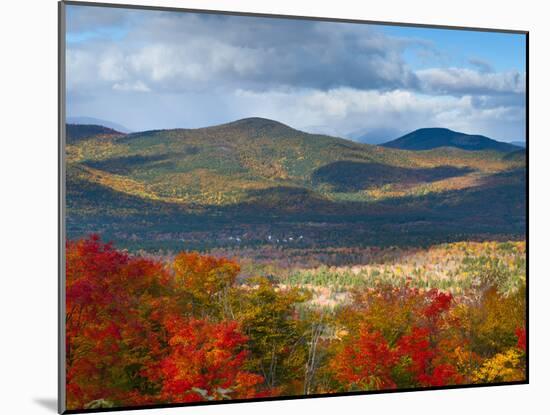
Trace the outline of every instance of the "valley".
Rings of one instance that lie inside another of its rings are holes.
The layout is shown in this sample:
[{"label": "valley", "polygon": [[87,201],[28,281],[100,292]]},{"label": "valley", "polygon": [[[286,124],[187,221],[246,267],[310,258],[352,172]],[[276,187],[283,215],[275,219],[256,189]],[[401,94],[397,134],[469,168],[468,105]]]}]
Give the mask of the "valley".
[{"label": "valley", "polygon": [[260,246],[299,247],[419,245],[474,239],[522,239],[525,227],[525,159],[518,150],[511,152],[489,150],[470,151],[452,147],[442,147],[421,151],[402,150],[358,143],[340,138],[304,133],[272,120],[250,118],[222,125],[192,130],[163,130],[126,134],[105,128],[69,125],[67,145],[67,229],[70,238],[97,233],[130,249],[201,250],[227,246]]}]

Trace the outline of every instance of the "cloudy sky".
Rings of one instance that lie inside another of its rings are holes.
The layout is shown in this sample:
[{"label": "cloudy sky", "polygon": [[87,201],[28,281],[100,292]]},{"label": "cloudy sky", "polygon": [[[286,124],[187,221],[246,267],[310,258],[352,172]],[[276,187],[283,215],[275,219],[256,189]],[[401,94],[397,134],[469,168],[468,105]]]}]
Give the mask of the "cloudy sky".
[{"label": "cloudy sky", "polygon": [[525,127],[525,35],[264,18],[73,6],[67,6],[67,116],[72,117],[94,117],[118,123],[133,131],[164,128],[196,128],[253,116],[275,119],[302,130],[344,136],[357,136],[365,133],[390,137],[424,127],[445,127],[469,133],[483,134],[502,141],[523,140]]}]

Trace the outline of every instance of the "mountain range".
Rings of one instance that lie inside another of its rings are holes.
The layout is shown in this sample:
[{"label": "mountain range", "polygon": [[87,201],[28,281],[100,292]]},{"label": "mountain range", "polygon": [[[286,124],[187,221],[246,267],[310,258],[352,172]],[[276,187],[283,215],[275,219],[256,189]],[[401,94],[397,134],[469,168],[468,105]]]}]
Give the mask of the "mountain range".
[{"label": "mountain range", "polygon": [[320,245],[337,240],[346,246],[371,243],[408,243],[422,241],[445,240],[483,233],[514,234],[523,232],[525,217],[525,157],[512,151],[519,149],[484,137],[467,140],[445,134],[415,147],[424,148],[429,144],[434,147],[423,151],[394,148],[395,144],[411,146],[416,133],[394,141],[392,146],[376,146],[325,135],[304,133],[272,119],[249,118],[215,126],[196,129],[156,130],[126,134],[103,126],[91,125],[67,125],[67,226],[70,236],[93,232],[103,232],[123,243],[146,247],[148,243],[157,247],[162,240],[169,248],[183,240],[195,247],[222,245],[227,242],[222,236],[238,229],[247,234],[249,243],[260,243],[267,234],[301,232],[303,244]]}]

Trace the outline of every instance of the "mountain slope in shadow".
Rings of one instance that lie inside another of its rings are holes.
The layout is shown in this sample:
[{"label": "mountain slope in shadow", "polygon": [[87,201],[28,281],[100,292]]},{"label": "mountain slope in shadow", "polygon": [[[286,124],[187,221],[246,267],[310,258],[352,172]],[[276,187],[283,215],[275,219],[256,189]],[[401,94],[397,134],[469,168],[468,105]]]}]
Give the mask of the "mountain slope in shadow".
[{"label": "mountain slope in shadow", "polygon": [[469,151],[490,150],[501,152],[509,152],[519,150],[520,147],[507,143],[497,141],[481,135],[472,135],[459,132],[444,128],[422,128],[405,135],[382,145],[383,147],[410,150],[427,150],[442,147],[454,147]]}]

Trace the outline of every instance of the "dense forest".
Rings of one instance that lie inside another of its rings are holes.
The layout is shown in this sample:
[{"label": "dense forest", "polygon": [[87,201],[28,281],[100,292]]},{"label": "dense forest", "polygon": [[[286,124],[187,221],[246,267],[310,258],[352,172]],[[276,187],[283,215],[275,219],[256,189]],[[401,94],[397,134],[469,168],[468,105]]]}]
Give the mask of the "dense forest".
[{"label": "dense forest", "polygon": [[[333,305],[316,301],[315,285],[334,286],[330,280],[311,278],[305,281],[290,278],[282,280],[261,276],[242,278],[240,265],[234,260],[191,252],[179,253],[169,260],[133,254],[102,242],[98,236],[67,242],[67,314],[66,318],[67,376],[67,404],[69,409],[93,408],[342,392],[523,381],[526,375],[525,294],[525,243],[465,243],[441,247],[426,255],[441,255],[441,249],[460,254],[460,265],[452,272],[468,274],[467,283],[450,282],[446,289],[438,288],[428,281],[421,287],[413,274],[399,281],[388,281],[380,273],[365,277],[358,273],[361,284],[343,278],[339,283],[350,295]],[[404,255],[394,256],[394,271],[398,266],[396,260]]]},{"label": "dense forest", "polygon": [[374,246],[426,246],[435,243],[469,240],[522,240],[525,233],[525,151],[469,150],[445,146],[423,151],[412,151],[362,144],[336,137],[304,133],[273,120],[249,118],[222,125],[196,129],[157,130],[124,134],[97,126],[69,125],[67,131],[67,233],[73,239],[97,233],[131,250],[203,250],[232,246],[299,248]]}]

